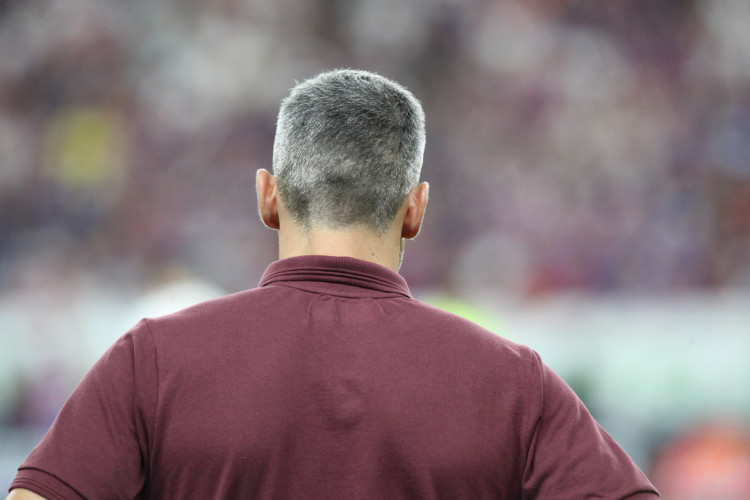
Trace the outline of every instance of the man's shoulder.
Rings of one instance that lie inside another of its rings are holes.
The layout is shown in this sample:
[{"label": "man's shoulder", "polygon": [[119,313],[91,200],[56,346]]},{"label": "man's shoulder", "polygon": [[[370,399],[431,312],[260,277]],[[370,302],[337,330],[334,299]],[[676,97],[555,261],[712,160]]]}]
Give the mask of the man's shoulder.
[{"label": "man's shoulder", "polygon": [[431,336],[440,338],[444,342],[457,345],[462,349],[473,349],[488,355],[504,355],[528,362],[537,357],[536,352],[528,346],[513,341],[465,317],[420,300],[410,300],[414,311],[413,318],[415,325],[419,325],[420,329]]},{"label": "man's shoulder", "polygon": [[272,290],[261,288],[253,288],[203,301],[171,313],[163,315],[145,318],[144,321],[152,331],[162,333],[173,331],[179,331],[194,330],[198,328],[212,328],[218,325],[227,326],[237,321],[245,321],[261,314],[276,301]]}]

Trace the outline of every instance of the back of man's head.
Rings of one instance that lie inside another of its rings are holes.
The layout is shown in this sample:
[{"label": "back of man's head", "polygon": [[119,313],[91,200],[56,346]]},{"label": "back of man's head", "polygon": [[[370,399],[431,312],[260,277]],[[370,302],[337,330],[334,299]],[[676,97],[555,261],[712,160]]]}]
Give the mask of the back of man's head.
[{"label": "back of man's head", "polygon": [[322,226],[335,229],[355,225],[366,226],[384,233],[390,226],[412,187],[418,184],[425,143],[424,114],[420,104],[410,92],[397,83],[373,73],[350,70],[337,70],[322,74],[298,84],[282,102],[278,119],[273,157],[273,168],[282,202],[297,222],[307,227]]}]

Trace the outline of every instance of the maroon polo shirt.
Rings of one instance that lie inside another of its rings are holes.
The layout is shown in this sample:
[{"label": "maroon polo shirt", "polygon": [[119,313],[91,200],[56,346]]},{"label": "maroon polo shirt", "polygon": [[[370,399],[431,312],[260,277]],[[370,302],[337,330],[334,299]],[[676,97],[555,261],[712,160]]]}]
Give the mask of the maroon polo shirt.
[{"label": "maroon polo shirt", "polygon": [[143,320],[118,340],[88,373],[66,403],[48,433],[23,464],[11,486],[27,488],[51,499],[213,498],[220,499],[508,499],[657,498],[653,487],[617,444],[599,426],[573,392],[528,348],[505,340],[472,323],[414,300],[402,276],[379,265],[344,257],[304,256],[271,263],[258,288],[200,304],[169,316]]}]

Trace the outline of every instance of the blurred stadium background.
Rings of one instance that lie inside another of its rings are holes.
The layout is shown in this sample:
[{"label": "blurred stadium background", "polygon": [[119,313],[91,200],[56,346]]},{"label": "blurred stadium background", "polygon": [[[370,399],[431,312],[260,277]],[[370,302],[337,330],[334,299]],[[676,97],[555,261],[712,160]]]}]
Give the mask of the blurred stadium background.
[{"label": "blurred stadium background", "polygon": [[416,296],[479,321],[499,334],[536,348],[581,396],[602,424],[652,477],[666,499],[750,499],[750,21],[748,0],[662,0],[658,1],[508,0],[7,0],[0,3],[0,483],[8,485],[19,464],[46,429],[69,392],[101,353],[141,316],[161,314],[209,297],[253,287],[276,252],[275,234],[263,228],[255,213],[254,172],[269,167],[277,104],[296,81],[339,66],[373,70],[404,83],[423,101],[428,119],[428,140],[423,178],[431,183],[431,198],[424,232],[408,246],[402,271]]}]

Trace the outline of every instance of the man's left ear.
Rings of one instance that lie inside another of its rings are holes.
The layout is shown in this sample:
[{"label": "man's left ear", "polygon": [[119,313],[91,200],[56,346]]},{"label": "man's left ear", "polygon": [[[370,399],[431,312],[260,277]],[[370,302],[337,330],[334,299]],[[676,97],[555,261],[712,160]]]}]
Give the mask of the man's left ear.
[{"label": "man's left ear", "polygon": [[256,188],[258,200],[258,206],[259,214],[263,223],[268,227],[272,229],[279,229],[280,225],[279,221],[278,202],[278,192],[275,177],[264,169],[258,169],[256,177]]},{"label": "man's left ear", "polygon": [[411,239],[417,236],[420,231],[422,224],[426,207],[428,202],[429,186],[427,182],[423,182],[412,188],[407,198],[407,208],[402,227],[401,238]]}]

